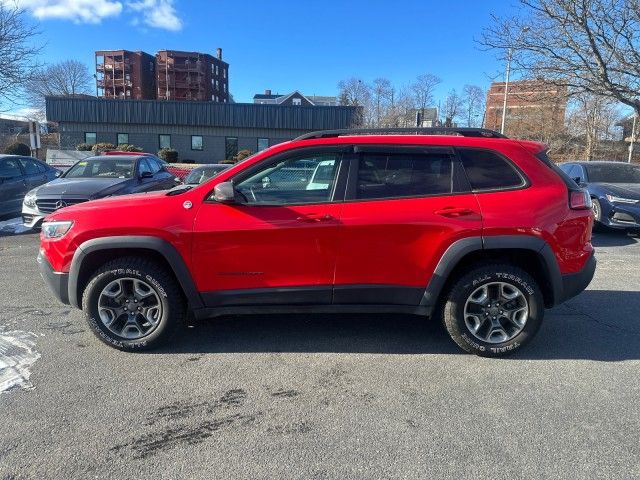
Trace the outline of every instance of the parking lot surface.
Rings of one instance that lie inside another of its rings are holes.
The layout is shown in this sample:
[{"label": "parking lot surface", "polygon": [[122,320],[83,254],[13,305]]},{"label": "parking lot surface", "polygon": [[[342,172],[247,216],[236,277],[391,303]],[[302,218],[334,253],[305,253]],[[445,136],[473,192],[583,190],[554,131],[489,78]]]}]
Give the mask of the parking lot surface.
[{"label": "parking lot surface", "polygon": [[56,303],[37,273],[38,238],[35,234],[0,235],[0,338],[28,338],[38,358],[26,367],[31,375],[20,385],[0,395],[0,478],[169,478],[298,478],[302,479],[393,478],[412,479],[441,478],[571,478],[640,479],[640,238],[621,234],[596,235],[598,270],[589,289],[562,306],[549,311],[540,332],[528,347],[507,359],[485,359],[461,353],[439,326],[416,317],[379,315],[233,317],[196,324],[169,348],[158,352],[139,354],[117,352],[96,341],[85,325],[81,313]]}]

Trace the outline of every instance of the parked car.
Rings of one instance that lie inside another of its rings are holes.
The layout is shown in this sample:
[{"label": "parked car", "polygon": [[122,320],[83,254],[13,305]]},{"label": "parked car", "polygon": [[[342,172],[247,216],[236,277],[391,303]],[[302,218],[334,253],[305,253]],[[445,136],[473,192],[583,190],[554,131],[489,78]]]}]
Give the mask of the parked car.
[{"label": "parked car", "polygon": [[231,166],[228,164],[211,164],[198,167],[194,168],[185,178],[184,183],[190,185],[197,185],[202,183],[208,180]]},{"label": "parked car", "polygon": [[35,158],[15,155],[6,155],[2,154],[0,157],[0,215],[2,216],[14,214],[19,215],[23,199],[26,193],[33,188],[53,180],[62,174],[60,171]]},{"label": "parked car", "polygon": [[22,208],[23,225],[30,228],[37,228],[45,216],[61,208],[95,199],[127,194],[169,189],[176,185],[175,177],[165,169],[165,161],[150,155],[137,155],[115,155],[90,157],[76,163],[57,179],[45,185],[30,190],[24,197]]},{"label": "parked car", "polygon": [[640,229],[640,166],[622,162],[604,161],[586,161],[582,162],[569,162],[561,164],[560,167],[564,172],[587,190],[591,195],[596,226],[607,229],[636,230]]},{"label": "parked car", "polygon": [[[231,314],[291,312],[401,312],[442,320],[452,338],[463,350],[486,356],[500,356],[519,349],[533,338],[543,321],[544,310],[577,295],[590,283],[595,271],[594,250],[590,241],[593,222],[590,196],[546,157],[544,144],[508,139],[497,133],[478,129],[425,129],[419,136],[398,128],[388,137],[376,130],[315,132],[276,146],[226,170],[204,184],[129,198],[108,198],[57,210],[43,223],[39,264],[42,275],[60,301],[83,309],[90,328],[101,341],[120,350],[147,350],[173,338],[189,311],[195,319]],[[315,167],[331,165],[331,173],[307,188]],[[301,183],[299,170],[310,172]]]}]

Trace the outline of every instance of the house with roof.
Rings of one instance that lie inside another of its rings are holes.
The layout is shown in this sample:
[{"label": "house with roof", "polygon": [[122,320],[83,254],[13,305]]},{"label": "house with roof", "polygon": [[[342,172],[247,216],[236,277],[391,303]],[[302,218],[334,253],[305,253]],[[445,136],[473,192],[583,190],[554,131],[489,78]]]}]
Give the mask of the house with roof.
[{"label": "house with roof", "polygon": [[263,94],[257,94],[253,96],[253,104],[270,104],[290,106],[338,106],[338,101],[337,97],[325,96],[306,96],[297,90],[287,94],[273,94],[271,90],[267,89]]}]

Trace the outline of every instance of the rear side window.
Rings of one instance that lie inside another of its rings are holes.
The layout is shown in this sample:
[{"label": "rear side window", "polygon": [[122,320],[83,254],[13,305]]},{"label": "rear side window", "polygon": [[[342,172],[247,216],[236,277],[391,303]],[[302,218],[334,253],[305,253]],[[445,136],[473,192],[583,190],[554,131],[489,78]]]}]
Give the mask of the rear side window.
[{"label": "rear side window", "polygon": [[4,159],[0,159],[0,178],[6,179],[10,179],[22,176],[22,172],[18,164],[18,160],[14,158],[8,158]]},{"label": "rear side window", "polygon": [[359,161],[356,197],[360,199],[395,198],[448,194],[452,192],[452,161],[451,156],[444,154],[364,154]]},{"label": "rear side window", "polygon": [[457,149],[473,191],[484,190],[496,190],[514,188],[525,185],[525,181],[515,168],[505,159],[493,152],[487,150],[475,149],[464,149]]}]

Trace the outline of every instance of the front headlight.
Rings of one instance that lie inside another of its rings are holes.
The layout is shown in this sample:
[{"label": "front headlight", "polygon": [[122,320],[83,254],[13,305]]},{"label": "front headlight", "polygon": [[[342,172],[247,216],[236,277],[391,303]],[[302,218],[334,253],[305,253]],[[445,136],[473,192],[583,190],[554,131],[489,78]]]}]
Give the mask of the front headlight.
[{"label": "front headlight", "polygon": [[57,239],[62,237],[69,231],[73,224],[73,221],[55,221],[47,222],[43,222],[41,227],[41,231],[43,238],[48,239]]},{"label": "front headlight", "polygon": [[24,204],[25,205],[31,208],[35,208],[36,206],[36,190],[38,189],[34,189],[30,191],[26,194],[26,195],[23,202]]},{"label": "front headlight", "polygon": [[640,202],[640,200],[625,198],[619,197],[612,195],[607,194],[606,197],[608,201],[612,203],[631,204],[635,204],[639,202]]}]

